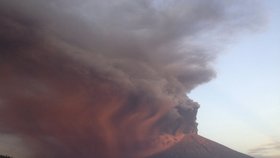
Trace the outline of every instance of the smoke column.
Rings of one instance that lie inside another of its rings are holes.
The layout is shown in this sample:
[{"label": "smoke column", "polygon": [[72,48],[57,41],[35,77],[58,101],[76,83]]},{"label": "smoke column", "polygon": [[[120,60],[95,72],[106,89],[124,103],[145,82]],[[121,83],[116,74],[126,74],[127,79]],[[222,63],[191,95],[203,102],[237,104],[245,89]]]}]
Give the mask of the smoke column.
[{"label": "smoke column", "polygon": [[0,134],[7,135],[20,139],[32,158],[58,158],[63,157],[74,158],[78,157],[83,158],[141,158],[149,156],[153,152],[161,151],[163,147],[158,147],[164,136],[175,143],[183,133],[197,133],[196,113],[199,106],[186,95],[195,87],[212,79],[216,75],[211,66],[217,54],[225,43],[234,34],[248,30],[255,29],[259,16],[258,9],[251,6],[257,6],[255,1],[177,0],[77,0],[24,0],[1,0],[0,5]]}]

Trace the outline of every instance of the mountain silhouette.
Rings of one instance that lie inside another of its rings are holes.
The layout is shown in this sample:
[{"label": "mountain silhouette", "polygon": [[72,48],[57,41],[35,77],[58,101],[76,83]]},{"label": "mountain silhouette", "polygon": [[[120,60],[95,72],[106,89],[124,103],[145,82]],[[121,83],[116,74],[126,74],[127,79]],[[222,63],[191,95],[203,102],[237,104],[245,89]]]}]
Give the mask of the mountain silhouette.
[{"label": "mountain silhouette", "polygon": [[170,148],[164,151],[151,156],[148,158],[254,158],[252,157],[233,150],[225,146],[205,138],[196,134],[188,134],[179,142]]}]

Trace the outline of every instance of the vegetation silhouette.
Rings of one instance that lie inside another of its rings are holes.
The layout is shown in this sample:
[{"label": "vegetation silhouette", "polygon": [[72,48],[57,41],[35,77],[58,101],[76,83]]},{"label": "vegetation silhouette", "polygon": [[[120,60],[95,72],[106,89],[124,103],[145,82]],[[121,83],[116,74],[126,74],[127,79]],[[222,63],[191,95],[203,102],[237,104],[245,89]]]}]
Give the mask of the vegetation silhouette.
[{"label": "vegetation silhouette", "polygon": [[6,155],[0,155],[0,158],[13,158],[13,157]]}]

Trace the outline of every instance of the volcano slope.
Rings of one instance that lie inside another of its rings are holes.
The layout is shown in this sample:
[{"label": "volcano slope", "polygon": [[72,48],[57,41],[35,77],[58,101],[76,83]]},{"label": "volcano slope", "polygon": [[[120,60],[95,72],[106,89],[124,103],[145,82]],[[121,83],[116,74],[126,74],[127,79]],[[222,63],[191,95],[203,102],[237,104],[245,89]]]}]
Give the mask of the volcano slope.
[{"label": "volcano slope", "polygon": [[252,158],[252,157],[233,150],[227,147],[215,142],[205,138],[196,134],[188,134],[179,142],[170,148],[162,152],[161,152],[149,157],[150,158]]}]

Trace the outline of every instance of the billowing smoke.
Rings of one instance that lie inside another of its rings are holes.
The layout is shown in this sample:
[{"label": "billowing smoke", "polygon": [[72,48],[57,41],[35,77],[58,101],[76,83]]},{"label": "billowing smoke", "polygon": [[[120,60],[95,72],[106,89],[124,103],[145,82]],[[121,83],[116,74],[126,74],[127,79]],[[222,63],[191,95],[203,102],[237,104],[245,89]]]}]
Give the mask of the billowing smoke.
[{"label": "billowing smoke", "polygon": [[212,62],[221,47],[234,33],[253,28],[258,16],[257,9],[251,9],[256,3],[250,0],[234,1],[199,0],[87,0],[2,0],[0,7],[0,133],[19,138],[34,158],[58,158],[63,157],[74,158],[78,157],[85,158],[130,158],[145,157],[152,153],[149,149],[161,150],[156,147],[162,136],[170,136],[175,143],[181,133],[197,132],[196,113],[199,105],[187,97],[187,93],[197,86],[212,79],[216,75],[211,67]]}]

